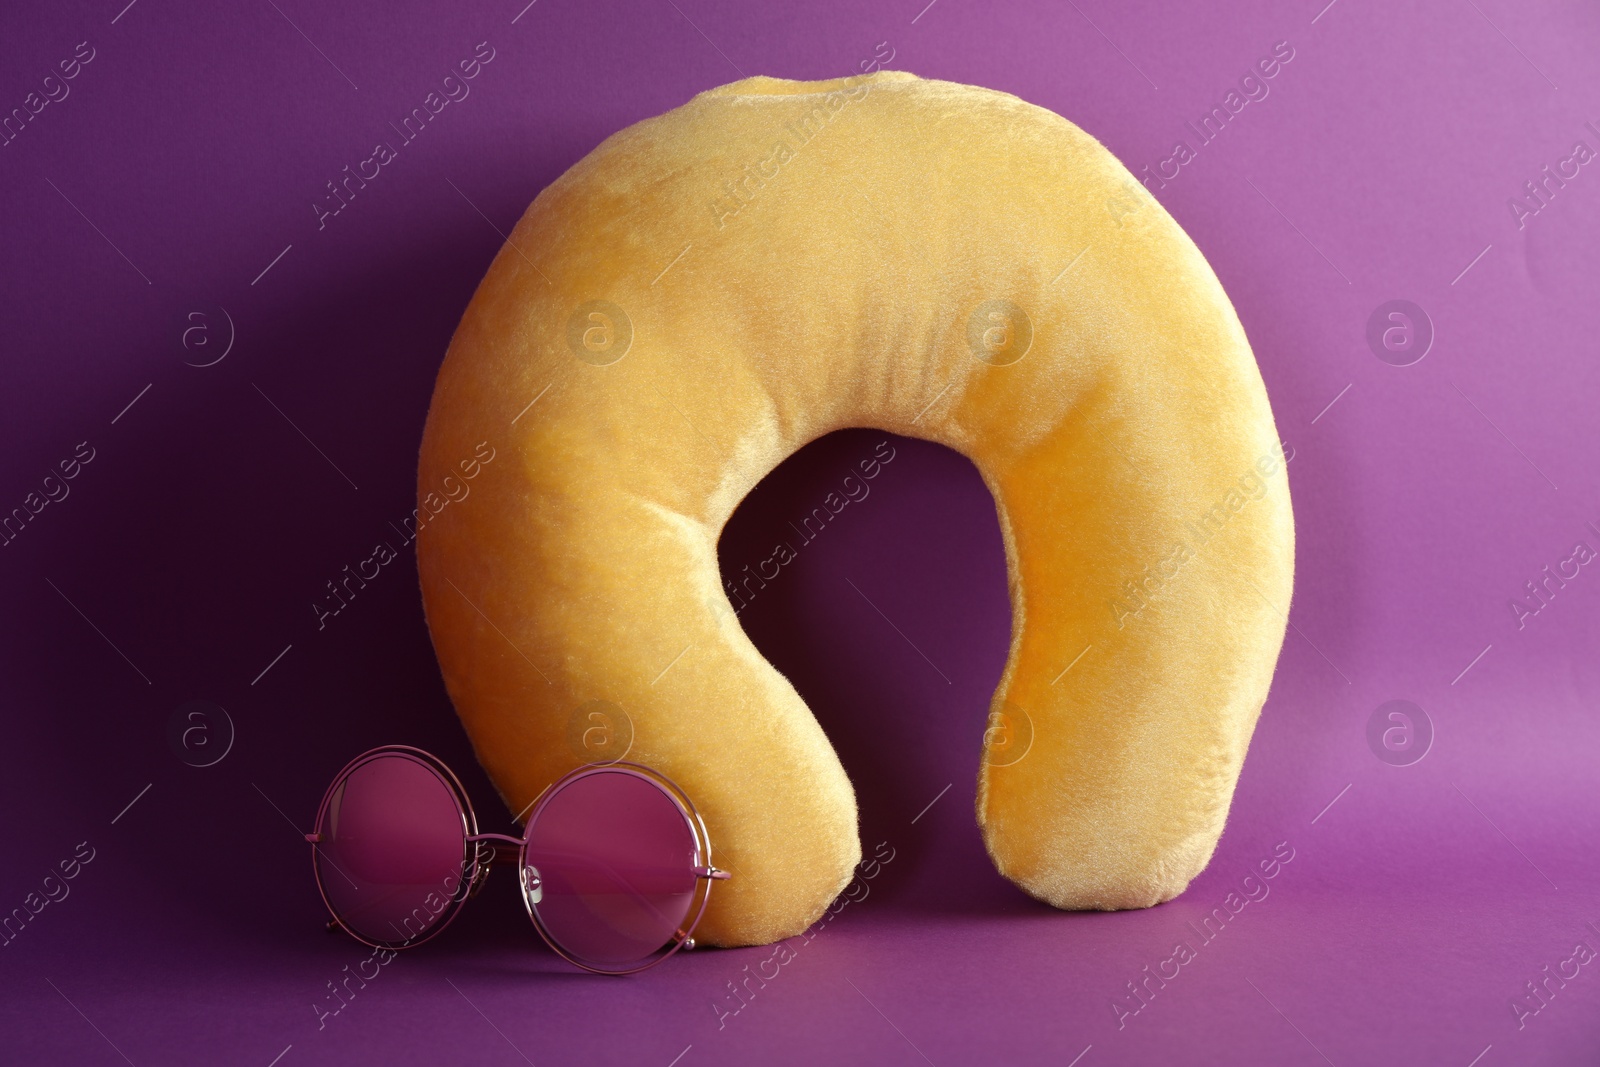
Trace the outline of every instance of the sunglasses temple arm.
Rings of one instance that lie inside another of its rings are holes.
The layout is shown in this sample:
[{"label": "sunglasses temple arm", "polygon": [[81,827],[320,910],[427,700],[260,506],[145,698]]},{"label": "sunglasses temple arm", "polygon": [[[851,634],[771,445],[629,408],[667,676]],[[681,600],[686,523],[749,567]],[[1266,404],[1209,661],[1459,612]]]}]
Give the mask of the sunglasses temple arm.
[{"label": "sunglasses temple arm", "polygon": [[[477,844],[498,844],[512,846],[514,850],[492,849],[492,857],[490,863],[494,865],[515,865],[522,842],[520,838],[507,835],[487,833],[467,836],[466,842]],[[319,833],[304,834],[306,842],[317,844],[323,839]]]},{"label": "sunglasses temple arm", "polygon": [[[468,843],[485,843],[515,846],[518,851],[493,850],[492,858],[490,862],[494,865],[515,865],[518,861],[519,852],[523,844],[522,839],[507,835],[488,833],[467,836]],[[726,880],[731,878],[731,873],[713,866],[698,866],[693,869],[693,873],[699,878],[714,880]],[[312,844],[319,843],[321,839],[321,834],[305,834],[305,839]]]},{"label": "sunglasses temple arm", "polygon": [[[524,842],[521,838],[500,834],[486,833],[468,836],[467,841],[473,843],[486,843],[510,845],[520,850]],[[700,866],[693,869],[693,873],[700,878],[716,880],[725,880],[731,878],[731,873],[712,866]],[[517,863],[519,853],[496,849],[491,862],[495,865],[505,865]]]}]

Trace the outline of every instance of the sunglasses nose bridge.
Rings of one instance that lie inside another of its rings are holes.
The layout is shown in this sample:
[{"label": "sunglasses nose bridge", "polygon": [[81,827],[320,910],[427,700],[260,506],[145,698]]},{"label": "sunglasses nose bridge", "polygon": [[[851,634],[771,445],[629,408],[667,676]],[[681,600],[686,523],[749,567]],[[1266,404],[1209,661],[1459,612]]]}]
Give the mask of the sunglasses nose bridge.
[{"label": "sunglasses nose bridge", "polygon": [[482,871],[482,877],[486,878],[490,867],[516,865],[521,855],[523,843],[521,838],[500,834],[476,834],[467,836],[466,840],[469,844],[488,845],[488,855],[478,865]]}]

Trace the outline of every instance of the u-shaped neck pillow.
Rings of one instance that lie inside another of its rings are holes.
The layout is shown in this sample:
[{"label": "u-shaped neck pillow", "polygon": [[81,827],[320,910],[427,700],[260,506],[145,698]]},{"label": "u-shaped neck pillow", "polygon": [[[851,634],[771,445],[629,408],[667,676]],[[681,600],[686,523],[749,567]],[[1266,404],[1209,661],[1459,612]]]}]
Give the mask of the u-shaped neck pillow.
[{"label": "u-shaped neck pillow", "polygon": [[718,571],[717,539],[737,504],[768,472],[805,444],[838,428],[867,426],[939,442],[971,458],[993,494],[1005,548],[1013,614],[1010,653],[990,708],[973,708],[968,729],[986,755],[977,787],[977,820],[997,869],[1036,898],[1066,909],[1142,908],[1174,897],[1210,861],[1283,639],[1292,584],[1293,528],[1283,455],[1260,374],[1232,305],[1195,245],[1105,148],[1063,118],[1003,93],[891,72],[818,83],[750,77],[613,135],[537,196],[474,295],[440,370],[421,448],[418,560],[427,618],[447,688],[482,763],[513,812],[578,763],[625,756],[663,771],[695,799],[729,881],[714,896],[698,937],[718,945],[765,943],[803,931],[847,884],[860,857],[854,791],[821,728],[792,686],[759,654],[736,621]]}]

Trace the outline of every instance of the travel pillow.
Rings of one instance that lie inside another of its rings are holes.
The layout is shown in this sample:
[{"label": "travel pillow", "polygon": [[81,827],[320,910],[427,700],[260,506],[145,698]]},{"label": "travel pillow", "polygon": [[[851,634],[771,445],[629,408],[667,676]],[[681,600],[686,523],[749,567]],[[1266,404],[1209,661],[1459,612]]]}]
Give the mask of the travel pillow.
[{"label": "travel pillow", "polygon": [[997,869],[1031,895],[1062,909],[1135,909],[1173,898],[1210,861],[1283,640],[1292,584],[1293,528],[1283,455],[1261,377],[1231,303],[1194,243],[1103,146],[1063,118],[1004,93],[888,71],[818,83],[748,77],[613,135],[536,196],[465,310],[438,376],[420,451],[417,557],[428,625],[449,694],[483,765],[513,813],[523,813],[549,784],[582,762],[623,757],[666,773],[694,800],[729,881],[718,885],[696,939],[721,946],[768,943],[805,930],[848,883],[861,856],[853,787],[807,704],[740,629],[718,567],[718,535],[747,492],[803,445],[842,427],[869,427],[944,444],[971,459],[993,495],[1006,555],[1012,613],[1010,653],[989,708],[974,707],[960,725],[979,755],[976,819]]}]

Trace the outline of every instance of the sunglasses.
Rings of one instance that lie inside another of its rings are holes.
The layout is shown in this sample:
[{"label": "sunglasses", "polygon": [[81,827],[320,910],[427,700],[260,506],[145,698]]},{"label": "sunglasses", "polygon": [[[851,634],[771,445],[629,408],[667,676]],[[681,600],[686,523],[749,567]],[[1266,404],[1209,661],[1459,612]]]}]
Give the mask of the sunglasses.
[{"label": "sunglasses", "polygon": [[387,745],[361,754],[337,775],[322,799],[311,841],[316,881],[335,925],[366,945],[389,950],[412,947],[437,935],[482,886],[492,865],[516,865],[527,913],[545,942],[570,963],[597,973],[626,975],[655,965],[681,948],[693,949],[692,933],[706,909],[711,882],[731,876],[713,866],[706,827],[685,793],[664,776],[644,766],[621,762],[588,765],[570,772],[545,790],[534,804],[521,837],[481,833],[461,783],[443,762],[421,749]]}]

